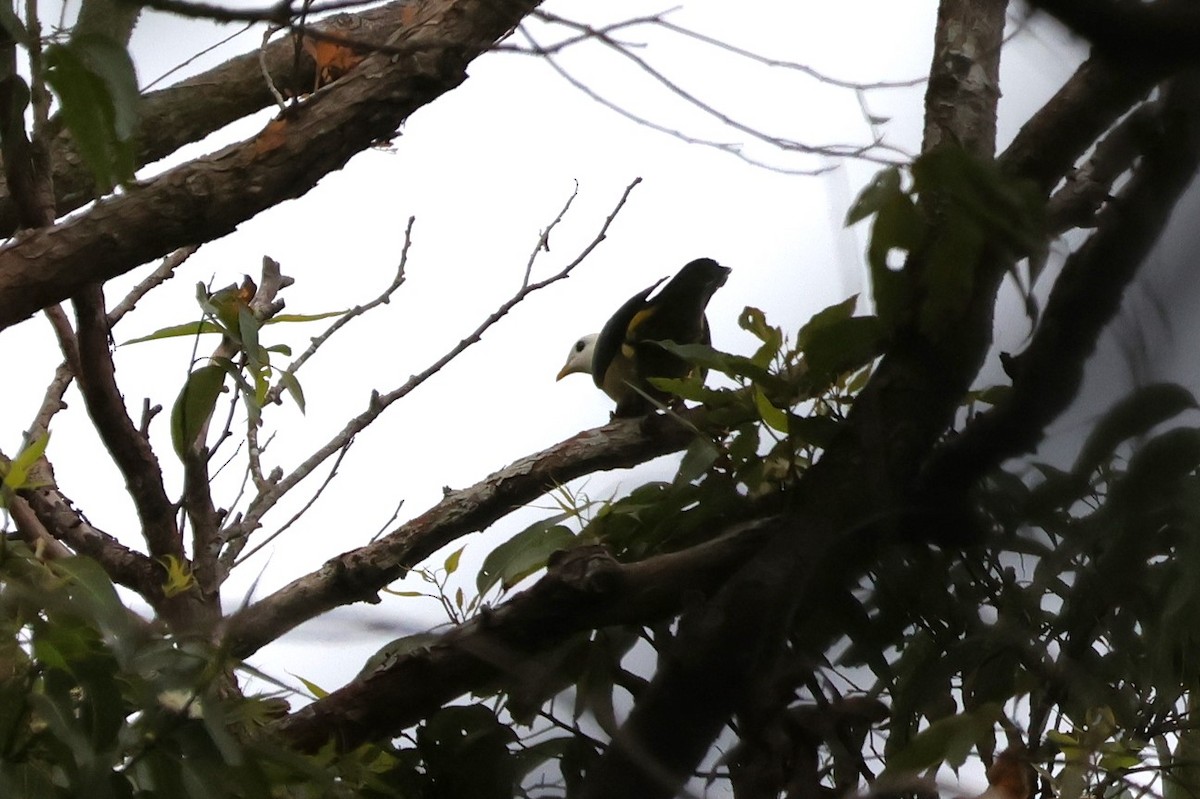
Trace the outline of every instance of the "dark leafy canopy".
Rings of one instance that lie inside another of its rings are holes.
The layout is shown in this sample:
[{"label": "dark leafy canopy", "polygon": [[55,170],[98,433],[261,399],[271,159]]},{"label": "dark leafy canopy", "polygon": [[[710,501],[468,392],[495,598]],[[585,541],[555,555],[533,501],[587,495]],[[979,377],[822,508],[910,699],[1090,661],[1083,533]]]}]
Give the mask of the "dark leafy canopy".
[{"label": "dark leafy canopy", "polygon": [[[1200,739],[1192,712],[1200,679],[1200,434],[1187,388],[1152,382],[1119,399],[1091,423],[1069,469],[1026,455],[1078,385],[1084,359],[1199,158],[1198,90],[1192,77],[1166,72],[1183,57],[1112,71],[1112,40],[1028,126],[1004,159],[970,146],[978,130],[945,130],[912,164],[883,169],[846,212],[847,224],[869,223],[870,315],[851,297],[784,331],[755,307],[738,320],[759,343],[749,355],[660,343],[672,355],[724,376],[719,388],[695,377],[653,383],[704,408],[609,425],[573,463],[538,457],[515,465],[545,475],[531,494],[509,489],[498,474],[426,515],[437,546],[491,523],[559,480],[614,464],[626,465],[673,448],[685,450],[674,475],[595,503],[558,485],[559,510],[487,551],[471,587],[455,586],[467,546],[459,545],[438,569],[410,557],[435,550],[416,527],[335,561],[287,591],[275,635],[332,606],[373,598],[381,587],[414,569],[453,623],[386,643],[349,684],[330,692],[298,675],[314,702],[297,711],[280,695],[245,695],[247,674],[274,685],[232,656],[260,605],[223,620],[219,585],[287,481],[247,469],[258,494],[236,521],[213,498],[207,468],[219,435],[210,429],[222,394],[232,393],[247,420],[245,447],[261,455],[256,433],[284,391],[303,411],[302,390],[290,346],[265,343],[267,324],[317,321],[331,314],[280,314],[275,296],[287,281],[265,269],[263,289],[249,282],[212,292],[200,286],[198,316],[130,342],[218,333],[220,344],[179,384],[170,416],[171,445],[184,464],[187,484],[178,503],[159,499],[195,531],[188,555],[152,557],[124,548],[75,512],[54,484],[47,460],[62,443],[38,429],[13,458],[0,458],[0,502],[17,533],[0,539],[0,795],[38,798],[668,796],[689,780],[749,798],[930,790],[920,781],[943,764],[955,769],[973,760],[1018,764],[1015,783],[991,776],[1003,799],[1026,799],[1032,768],[1044,797],[1134,799],[1146,786],[1170,799],[1200,794]],[[128,182],[135,168],[138,99],[132,63],[122,45],[101,35],[80,35],[45,48],[36,75],[55,93],[64,125],[102,191]],[[990,327],[996,285],[1004,274],[1014,276],[1037,329],[1025,355],[1009,360],[1012,385],[970,385],[983,353],[970,351],[967,331]],[[454,3],[454,13],[429,17],[449,37],[453,25],[478,17],[460,50],[485,48],[530,9],[515,3]],[[1046,273],[1052,219],[1084,219],[1098,227],[1057,277],[1043,315],[1032,288]],[[1004,17],[983,2],[944,2],[939,41]],[[112,423],[117,392],[102,397],[93,378],[82,394],[110,451],[137,429]],[[953,107],[964,118],[973,69],[930,80],[929,115]],[[161,477],[153,451],[119,460],[139,512]],[[34,93],[15,72],[3,111],[7,153]],[[289,137],[303,116],[303,104],[258,142],[267,154]],[[11,46],[31,47],[27,26],[6,6],[0,22]],[[120,600],[115,581],[141,593],[158,617],[148,622]],[[1104,135],[1094,157],[1049,201],[1039,186],[1052,186]],[[1123,123],[1110,128],[1155,84],[1160,90],[1126,119],[1139,119],[1132,144]],[[180,524],[158,518],[159,535],[174,534],[169,552],[185,553]]]}]

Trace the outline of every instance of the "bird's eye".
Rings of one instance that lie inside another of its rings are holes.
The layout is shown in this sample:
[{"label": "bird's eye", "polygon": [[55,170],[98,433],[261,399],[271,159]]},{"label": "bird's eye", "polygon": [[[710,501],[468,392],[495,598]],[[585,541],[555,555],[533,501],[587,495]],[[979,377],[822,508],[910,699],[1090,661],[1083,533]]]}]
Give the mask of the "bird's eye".
[{"label": "bird's eye", "polygon": [[583,340],[579,340],[574,347],[574,351],[578,353],[583,351],[585,347],[585,343]]}]

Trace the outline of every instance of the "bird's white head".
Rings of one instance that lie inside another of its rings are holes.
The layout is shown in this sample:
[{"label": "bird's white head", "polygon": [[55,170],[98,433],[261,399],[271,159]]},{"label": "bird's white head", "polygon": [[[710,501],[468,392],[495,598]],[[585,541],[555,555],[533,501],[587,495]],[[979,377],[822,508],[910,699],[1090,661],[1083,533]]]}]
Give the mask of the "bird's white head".
[{"label": "bird's white head", "polygon": [[560,380],[569,374],[578,373],[591,374],[593,357],[597,334],[590,334],[582,337],[572,346],[565,364],[559,372],[556,379]]}]

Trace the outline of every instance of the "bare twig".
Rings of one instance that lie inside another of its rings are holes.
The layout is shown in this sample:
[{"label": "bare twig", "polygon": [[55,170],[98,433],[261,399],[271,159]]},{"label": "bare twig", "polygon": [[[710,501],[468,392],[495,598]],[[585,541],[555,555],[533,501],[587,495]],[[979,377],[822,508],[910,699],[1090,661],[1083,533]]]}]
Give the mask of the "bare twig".
[{"label": "bare twig", "polygon": [[232,562],[230,568],[235,567],[255,554],[282,534],[307,513],[309,509],[313,506],[338,474],[339,467],[353,443],[355,439],[351,439],[339,452],[328,474],[307,502],[297,511],[278,529],[269,535],[249,551]]},{"label": "bare twig", "polygon": [[607,231],[641,179],[637,178],[629,184],[596,235],[569,264],[557,273],[540,281],[523,284],[515,294],[503,303],[472,332],[420,373],[412,376],[403,385],[384,394],[373,392],[367,410],[350,420],[344,428],[285,477],[253,500],[237,530],[229,530],[230,537],[243,535],[256,528],[264,514],[320,464],[346,446],[347,442],[372,423],[388,406],[412,392],[468,348],[479,341],[488,330],[530,294],[567,277],[607,236]]},{"label": "bare twig", "polygon": [[[889,150],[893,148],[877,140],[866,146],[824,145],[810,145],[800,142],[767,134],[752,126],[741,122],[720,111],[670,79],[629,48],[597,29],[559,17],[553,17],[556,22],[579,30],[633,63],[641,70],[674,95],[727,127],[782,150],[838,158],[857,158],[870,161],[880,161],[877,157],[870,155],[871,151],[878,149]],[[527,38],[530,34],[523,30]]]},{"label": "bare twig", "polygon": [[256,489],[259,494],[270,489],[271,484],[262,471],[261,458],[263,449],[260,445],[258,435],[259,430],[258,425],[248,420],[246,427],[246,435],[248,466],[248,473]]},{"label": "bare twig", "polygon": [[528,287],[533,268],[538,257],[543,251],[549,252],[549,238],[552,231],[563,219],[578,195],[579,187],[578,181],[575,181],[574,190],[556,217],[539,235],[527,263],[523,279],[521,284],[522,288]]},{"label": "bare twig", "polygon": [[[546,55],[543,60],[568,83],[592,100],[637,124],[670,136],[686,143],[709,147],[734,156],[753,165],[785,174],[817,175],[828,171],[833,167],[820,167],[809,169],[789,168],[768,163],[754,158],[743,152],[741,144],[734,142],[723,142],[695,137],[636,114],[603,96],[568,72],[552,57],[552,56]],[[868,151],[880,143],[856,148],[824,148],[784,142],[755,130],[752,136],[784,149],[811,155],[823,155],[837,158],[852,157],[875,161],[881,160],[868,155]],[[525,26],[520,26],[517,30],[536,48],[540,46]],[[729,127],[752,129],[729,120]],[[710,110],[719,119],[729,119],[714,109]],[[625,52],[619,47],[615,48],[620,52]]]},{"label": "bare twig", "polygon": [[259,63],[264,82],[271,94],[281,114],[286,113],[287,109],[287,104],[283,95],[276,86],[269,70],[266,58],[267,46],[275,32],[279,30],[279,26],[271,25],[264,32],[262,38],[262,44],[259,50]]},{"label": "bare twig", "polygon": [[44,395],[38,411],[28,431],[28,436],[35,437],[48,430],[52,419],[58,412],[66,407],[63,397],[74,379],[74,374],[65,361],[56,368],[55,373]]},{"label": "bare twig", "polygon": [[[364,305],[358,305],[341,315],[321,334],[312,338],[309,346],[295,358],[284,372],[293,376],[317,351],[327,340],[353,319],[363,315],[379,305],[389,303],[392,296],[405,281],[405,271],[415,217],[410,216],[405,229],[403,246],[395,275],[390,285],[378,296]],[[268,392],[264,404],[277,403],[284,389],[284,383],[281,379]]]},{"label": "bare twig", "polygon": [[[252,137],[206,158],[193,160],[139,184],[137,191],[122,193],[63,223],[33,232],[0,248],[0,326],[6,327],[52,303],[73,295],[85,285],[124,273],[179,246],[224,235],[255,213],[308,191],[324,175],[342,167],[349,158],[389,135],[413,112],[466,80],[466,65],[504,35],[536,4],[536,0],[501,0],[480,5],[470,0],[438,0],[432,25],[416,25],[404,31],[405,41],[432,55],[395,59],[373,54],[330,87],[325,87],[288,120],[288,135],[277,138]],[[198,216],[194,211],[200,184],[207,212]],[[130,234],[114,238],[109,233],[115,225]],[[460,3],[470,3],[471,13],[461,13]],[[256,191],[245,192],[246,181],[254,182]]]},{"label": "bare twig", "polygon": [[[439,549],[462,536],[483,528],[567,481],[604,469],[625,468],[683,448],[695,437],[690,424],[682,424],[672,416],[658,415],[634,419],[618,419],[603,427],[582,432],[546,450],[521,459],[468,488],[450,492],[437,505],[373,543],[345,553],[327,562],[319,571],[299,578],[239,613],[230,623],[230,635],[237,654],[245,657],[297,625],[335,607],[358,601],[377,601],[378,591]],[[692,424],[703,418],[703,408],[680,413]]]},{"label": "bare twig", "polygon": [[369,544],[377,541],[398,518],[405,501],[404,499],[400,499],[389,517],[380,527],[377,531],[368,541]]},{"label": "bare twig", "polygon": [[358,8],[371,4],[373,0],[329,0],[323,3],[304,4],[304,9],[295,10],[290,2],[283,2],[259,8],[233,8],[216,4],[178,0],[150,0],[141,3],[146,7],[189,18],[204,19],[221,22],[269,23],[284,27],[305,14],[318,14],[330,11]]},{"label": "bare twig", "polygon": [[626,20],[610,25],[596,28],[567,19],[539,8],[531,15],[547,22],[561,24],[582,32],[576,37],[549,48],[550,54],[562,49],[562,45],[575,43],[608,34],[619,29],[640,25],[647,25],[661,28],[771,68],[777,68],[800,72],[822,83],[836,87],[860,91],[866,91],[909,88],[922,85],[928,80],[927,76],[897,81],[854,82],[833,77],[804,64],[788,60],[770,58],[716,38],[668,21],[666,17],[678,9],[672,8],[656,14]]},{"label": "bare twig", "polygon": [[200,50],[140,88],[143,93],[148,91],[177,72],[183,69],[208,54],[222,47],[237,37],[251,30],[253,24],[249,22],[246,26],[209,46]]},{"label": "bare twig", "polygon": [[108,314],[108,322],[110,327],[114,325],[135,308],[137,303],[152,290],[173,277],[176,269],[184,263],[200,248],[198,244],[177,249],[162,259],[158,267],[131,289],[124,298],[111,309]]},{"label": "bare twig", "polygon": [[79,347],[75,331],[72,327],[61,305],[55,304],[46,308],[44,312],[53,329],[61,351],[66,362],[76,374],[79,370]]}]

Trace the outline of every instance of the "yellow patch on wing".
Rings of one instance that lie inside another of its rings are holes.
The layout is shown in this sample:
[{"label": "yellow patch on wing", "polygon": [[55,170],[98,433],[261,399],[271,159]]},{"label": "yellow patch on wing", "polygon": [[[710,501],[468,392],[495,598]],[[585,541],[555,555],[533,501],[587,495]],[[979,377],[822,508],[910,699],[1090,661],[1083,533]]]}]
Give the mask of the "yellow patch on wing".
[{"label": "yellow patch on wing", "polygon": [[651,306],[637,312],[632,318],[626,329],[626,342],[636,340],[636,332],[638,327],[646,320],[653,316],[657,310],[657,306]]}]

